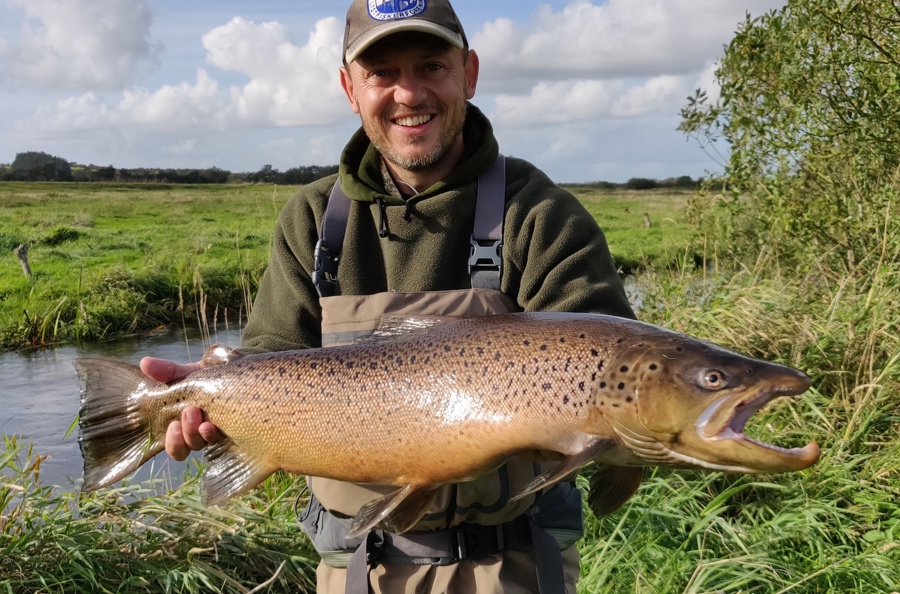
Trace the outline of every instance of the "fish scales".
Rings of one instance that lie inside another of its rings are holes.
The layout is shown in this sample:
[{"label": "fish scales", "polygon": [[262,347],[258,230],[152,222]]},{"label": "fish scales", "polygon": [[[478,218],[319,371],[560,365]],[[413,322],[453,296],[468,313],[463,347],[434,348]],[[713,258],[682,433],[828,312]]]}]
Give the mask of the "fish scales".
[{"label": "fish scales", "polygon": [[[786,450],[746,439],[741,431],[748,417],[773,397],[804,392],[810,381],[801,371],[752,359],[685,335],[640,322],[596,314],[520,313],[455,320],[428,320],[424,328],[346,346],[244,356],[226,352],[223,363],[209,354],[205,368],[167,386],[146,378],[134,366],[106,360],[76,360],[82,387],[80,439],[85,460],[85,490],[90,490],[116,482],[161,450],[166,428],[189,405],[200,407],[228,438],[209,448],[208,501],[219,503],[250,488],[278,469],[352,482],[397,486],[401,489],[361,512],[354,525],[360,530],[382,523],[399,531],[409,528],[423,502],[438,485],[474,479],[516,454],[529,453],[541,459],[561,459],[556,469],[534,481],[519,497],[559,480],[591,460],[610,466],[609,484],[621,482],[633,493],[641,477],[628,467],[661,464],[692,466],[736,472],[777,472],[803,469],[819,458],[816,444]],[[621,504],[631,493],[606,493],[600,485],[592,495],[602,509]]]},{"label": "fish scales", "polygon": [[[572,441],[572,428],[587,421],[591,374],[586,371],[597,366],[601,354],[592,355],[588,335],[573,323],[563,328],[535,325],[525,338],[506,327],[475,318],[469,334],[443,336],[440,330],[403,339],[339,348],[280,353],[234,361],[230,382],[221,382],[218,368],[206,368],[167,390],[154,414],[160,434],[188,402],[205,410],[210,421],[225,428],[235,444],[268,452],[277,468],[319,476],[343,467],[346,481],[401,485],[415,478],[423,482],[447,482],[467,478],[484,471],[516,451],[556,449]],[[508,430],[514,418],[516,432]],[[410,447],[418,449],[411,460]],[[237,416],[241,424],[228,423]]]}]

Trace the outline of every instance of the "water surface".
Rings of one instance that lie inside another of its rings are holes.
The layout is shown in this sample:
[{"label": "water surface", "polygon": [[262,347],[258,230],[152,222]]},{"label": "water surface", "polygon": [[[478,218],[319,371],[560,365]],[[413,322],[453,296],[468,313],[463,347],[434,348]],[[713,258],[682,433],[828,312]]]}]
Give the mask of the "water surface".
[{"label": "water surface", "polygon": [[[0,353],[0,434],[17,437],[23,444],[32,443],[34,455],[50,456],[41,465],[41,483],[71,488],[81,482],[83,463],[77,441],[77,429],[65,438],[65,433],[76,417],[80,400],[79,386],[72,360],[79,357],[106,357],[137,364],[143,356],[160,357],[182,362],[199,360],[210,341],[237,347],[240,342],[240,330],[221,328],[207,340],[200,337],[199,333],[181,330],[88,345],[59,347]],[[142,476],[167,474],[177,479],[185,469],[185,463],[175,463],[162,453],[142,470]]]}]

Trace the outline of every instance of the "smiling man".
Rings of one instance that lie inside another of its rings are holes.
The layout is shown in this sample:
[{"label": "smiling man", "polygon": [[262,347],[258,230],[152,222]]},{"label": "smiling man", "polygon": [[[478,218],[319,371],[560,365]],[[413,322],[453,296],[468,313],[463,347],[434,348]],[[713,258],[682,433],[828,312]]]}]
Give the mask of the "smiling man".
[{"label": "smiling man", "polygon": [[[276,224],[272,253],[242,339],[243,352],[262,352],[348,344],[377,329],[382,318],[409,315],[473,316],[518,311],[568,311],[633,316],[600,228],[575,198],[526,161],[501,156],[489,120],[469,101],[475,95],[480,65],[448,0],[392,1],[356,0],[348,9],[341,80],[351,108],[361,119],[362,129],[351,138],[342,155],[339,174],[303,187],[283,209]],[[562,482],[544,492],[514,501],[509,500],[550,463],[515,457],[496,471],[465,483],[446,485],[413,530],[397,536],[388,527],[348,540],[349,519],[364,505],[396,487],[351,484],[310,476],[312,499],[301,520],[323,560],[317,571],[318,592],[449,593],[574,593],[580,569],[575,543],[582,535],[581,495],[572,482]],[[167,432],[166,451],[178,460],[220,438],[217,430],[193,407]],[[147,358],[141,364],[146,374],[168,382],[200,367]]]}]

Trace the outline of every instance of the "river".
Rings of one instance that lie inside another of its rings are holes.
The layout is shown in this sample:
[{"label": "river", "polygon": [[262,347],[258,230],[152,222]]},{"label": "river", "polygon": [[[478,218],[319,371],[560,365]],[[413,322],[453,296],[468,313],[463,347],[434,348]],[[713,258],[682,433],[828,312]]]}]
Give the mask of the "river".
[{"label": "river", "polygon": [[[106,357],[137,364],[143,356],[154,356],[183,362],[199,360],[209,343],[196,332],[178,330],[158,334],[87,345],[69,346],[0,353],[0,433],[7,436],[15,436],[24,444],[32,443],[34,455],[50,456],[41,465],[41,483],[72,489],[80,483],[83,463],[77,440],[77,431],[65,436],[77,414],[80,399],[78,382],[72,362],[77,357]],[[137,474],[138,479],[153,476],[171,476],[176,483],[188,462],[174,463],[165,454],[161,454]],[[210,337],[212,341],[236,347],[240,342],[240,330],[220,328]]]}]

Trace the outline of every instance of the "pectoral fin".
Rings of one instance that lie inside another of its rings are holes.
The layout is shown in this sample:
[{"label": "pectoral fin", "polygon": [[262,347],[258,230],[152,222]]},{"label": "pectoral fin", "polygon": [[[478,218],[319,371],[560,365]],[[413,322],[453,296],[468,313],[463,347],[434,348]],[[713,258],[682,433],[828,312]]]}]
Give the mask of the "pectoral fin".
[{"label": "pectoral fin", "polygon": [[567,457],[552,470],[537,477],[528,483],[521,491],[511,498],[511,501],[515,501],[564,479],[592,460],[596,456],[615,445],[615,441],[607,438],[591,437],[583,448],[573,455]]},{"label": "pectoral fin", "polygon": [[594,514],[598,517],[614,512],[627,502],[636,493],[642,478],[642,467],[631,467],[600,465],[590,479],[590,490],[588,496],[588,504]]},{"label": "pectoral fin", "polygon": [[378,527],[392,533],[400,534],[409,530],[419,521],[434,501],[437,493],[437,488],[423,488],[419,486],[409,484],[393,492],[372,501],[363,506],[353,519],[347,538],[354,538],[373,528]]}]

